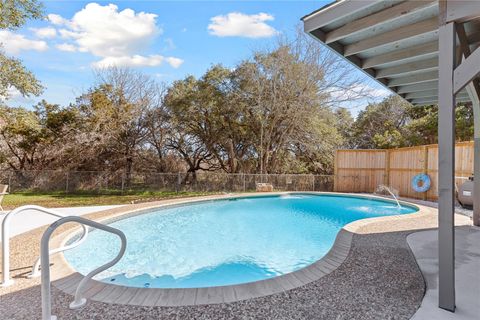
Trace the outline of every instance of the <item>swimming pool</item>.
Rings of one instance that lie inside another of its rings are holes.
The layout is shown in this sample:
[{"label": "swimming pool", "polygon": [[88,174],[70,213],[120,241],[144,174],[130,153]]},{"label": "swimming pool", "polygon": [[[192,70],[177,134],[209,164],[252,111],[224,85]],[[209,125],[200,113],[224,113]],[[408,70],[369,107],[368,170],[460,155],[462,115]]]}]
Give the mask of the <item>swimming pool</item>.
[{"label": "swimming pool", "polygon": [[[344,225],[360,219],[417,212],[417,207],[408,206],[397,207],[396,203],[371,198],[331,195],[297,194],[293,193],[274,196],[245,197],[206,201],[150,210],[144,213],[113,222],[110,225],[123,231],[127,238],[127,250],[120,262],[94,278],[108,283],[143,288],[193,288],[230,285],[263,280],[292,272],[307,266],[320,259],[330,250],[337,234]],[[64,253],[66,259],[72,267],[84,275],[116,256],[120,245],[116,237],[101,231],[93,231],[82,245]]]}]

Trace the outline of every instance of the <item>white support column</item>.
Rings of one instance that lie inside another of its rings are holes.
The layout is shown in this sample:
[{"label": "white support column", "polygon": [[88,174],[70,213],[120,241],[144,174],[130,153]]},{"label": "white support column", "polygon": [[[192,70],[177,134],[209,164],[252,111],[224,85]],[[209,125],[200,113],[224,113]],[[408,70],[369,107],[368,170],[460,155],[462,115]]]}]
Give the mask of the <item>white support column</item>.
[{"label": "white support column", "polygon": [[439,307],[453,312],[455,309],[455,285],[454,226],[454,201],[455,197],[454,186],[455,145],[455,99],[453,87],[454,81],[454,73],[456,57],[456,42],[455,23],[451,22],[440,26],[439,31],[439,118],[438,133],[439,137],[438,190],[439,195],[438,206],[438,212],[439,226],[438,230],[439,268]]},{"label": "white support column", "polygon": [[[473,199],[474,201],[473,224],[480,227],[480,179],[477,177],[480,177],[480,84],[477,79],[474,78],[465,88],[472,103],[474,114],[474,138],[475,142],[474,149],[474,174],[477,178],[474,182]],[[457,34],[463,56],[466,59],[470,58],[472,53],[465,30],[464,24],[457,24]],[[474,64],[469,66],[475,74],[480,74],[480,63]],[[480,53],[480,48],[475,49],[476,54]],[[454,79],[457,77],[454,73]],[[478,15],[480,15],[480,11],[479,9]]]},{"label": "white support column", "polygon": [[477,100],[476,104],[473,105],[474,109],[475,129],[474,140],[475,142],[474,149],[474,203],[473,224],[476,226],[480,226],[480,102]]},{"label": "white support column", "polygon": [[474,201],[473,224],[476,226],[480,226],[480,102],[478,94],[476,89],[472,83],[467,86],[467,91],[469,95],[472,102],[474,113],[474,177],[477,179],[474,179]]}]

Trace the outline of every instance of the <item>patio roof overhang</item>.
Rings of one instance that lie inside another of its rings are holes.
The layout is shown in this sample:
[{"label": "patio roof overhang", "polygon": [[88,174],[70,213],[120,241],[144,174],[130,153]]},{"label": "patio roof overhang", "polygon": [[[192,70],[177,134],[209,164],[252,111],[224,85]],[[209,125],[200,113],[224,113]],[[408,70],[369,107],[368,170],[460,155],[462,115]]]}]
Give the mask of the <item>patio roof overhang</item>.
[{"label": "patio roof overhang", "polygon": [[[366,74],[391,91],[399,95],[414,105],[438,104],[439,38],[440,13],[439,0],[412,0],[408,1],[396,0],[353,0],[341,0],[333,3],[302,18],[306,32],[323,43],[356,66]],[[477,18],[473,13],[463,18],[464,23],[457,25],[458,53],[467,48],[472,51],[480,45],[480,20],[469,18]],[[472,100],[465,87],[457,87],[456,102],[467,102]],[[462,4],[480,2],[475,0],[454,2]],[[454,13],[451,13],[450,19],[455,18]],[[474,61],[480,63],[480,57]]]},{"label": "patio roof overhang", "polygon": [[351,63],[392,92],[397,94],[414,105],[439,104],[439,161],[438,165],[439,219],[438,243],[439,249],[439,307],[451,311],[455,311],[455,239],[454,224],[455,202],[455,116],[454,109],[457,102],[472,102],[475,122],[474,189],[474,208],[473,221],[475,225],[480,226],[480,86],[479,82],[480,68],[480,0],[341,0],[332,3],[302,18],[305,31]]}]

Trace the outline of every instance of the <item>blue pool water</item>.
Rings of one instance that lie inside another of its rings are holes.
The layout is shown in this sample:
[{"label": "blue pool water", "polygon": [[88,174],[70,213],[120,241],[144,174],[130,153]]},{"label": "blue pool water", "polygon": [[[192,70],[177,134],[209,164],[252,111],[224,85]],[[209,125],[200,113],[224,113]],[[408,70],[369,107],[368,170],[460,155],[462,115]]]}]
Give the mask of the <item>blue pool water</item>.
[{"label": "blue pool water", "polygon": [[[353,221],[366,218],[415,212],[417,208],[406,206],[398,207],[392,202],[350,197],[323,195],[292,194],[278,196],[256,197],[212,201],[154,210],[109,224],[123,231],[127,238],[127,250],[121,261],[95,278],[106,282],[136,287],[176,288],[204,287],[237,284],[270,278],[300,269],[318,260],[330,250],[339,231],[343,226]],[[65,253],[66,260],[80,273],[85,274],[113,258],[117,253],[120,246],[118,238],[102,231],[93,231],[82,245]]]}]

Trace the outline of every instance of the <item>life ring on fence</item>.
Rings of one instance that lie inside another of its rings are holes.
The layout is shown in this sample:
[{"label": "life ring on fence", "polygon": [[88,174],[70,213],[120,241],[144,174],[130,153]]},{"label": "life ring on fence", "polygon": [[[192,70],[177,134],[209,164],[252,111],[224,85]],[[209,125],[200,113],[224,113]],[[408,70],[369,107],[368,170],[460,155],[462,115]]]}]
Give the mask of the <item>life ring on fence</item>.
[{"label": "life ring on fence", "polygon": [[412,187],[414,191],[421,193],[427,192],[430,189],[431,185],[431,179],[428,174],[421,173],[423,174],[418,174],[413,177],[412,180]]}]

